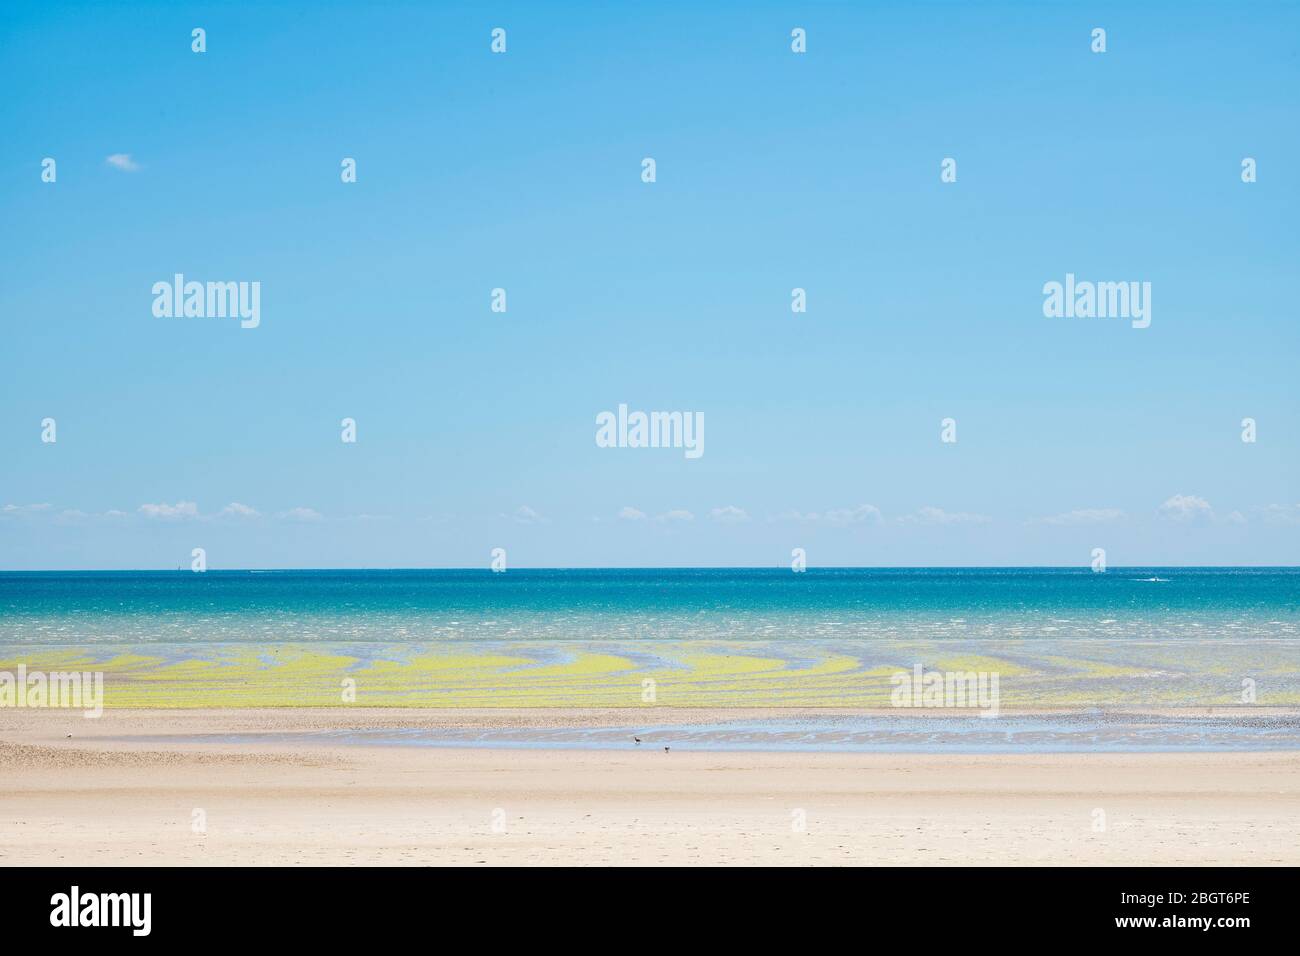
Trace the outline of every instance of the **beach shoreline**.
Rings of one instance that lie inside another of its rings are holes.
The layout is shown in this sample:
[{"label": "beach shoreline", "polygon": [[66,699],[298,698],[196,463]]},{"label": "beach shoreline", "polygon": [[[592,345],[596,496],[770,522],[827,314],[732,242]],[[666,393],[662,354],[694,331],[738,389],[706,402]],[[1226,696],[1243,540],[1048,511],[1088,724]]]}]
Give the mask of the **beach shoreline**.
[{"label": "beach shoreline", "polygon": [[[0,710],[0,865],[116,864],[315,865],[360,864],[441,865],[639,864],[650,865],[807,864],[1278,865],[1300,863],[1300,752],[1007,754],[687,752],[629,745],[623,750],[508,749],[370,746],[323,741],[306,748],[283,742],[193,742],[197,734],[302,732],[391,727],[598,725],[650,716],[646,710],[586,711],[293,708],[250,711],[108,711],[97,721],[70,712]],[[653,721],[701,720],[700,712],[653,707]]]}]

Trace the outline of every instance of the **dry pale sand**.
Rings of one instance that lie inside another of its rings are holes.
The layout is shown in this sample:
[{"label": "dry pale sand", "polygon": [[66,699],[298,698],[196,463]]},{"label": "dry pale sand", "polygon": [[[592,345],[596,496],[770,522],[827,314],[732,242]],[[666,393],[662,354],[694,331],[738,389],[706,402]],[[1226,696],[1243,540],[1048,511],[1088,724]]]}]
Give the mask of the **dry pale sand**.
[{"label": "dry pale sand", "polygon": [[[155,738],[185,734],[386,727],[596,725],[628,722],[626,713],[597,711],[437,711],[295,710],[245,711],[109,711],[98,721],[59,711],[0,711],[0,863],[7,865],[110,864],[827,864],[1300,864],[1300,753],[963,755],[673,752],[630,747],[625,751],[498,750],[310,745],[184,743]],[[736,716],[655,711],[655,723]]]}]

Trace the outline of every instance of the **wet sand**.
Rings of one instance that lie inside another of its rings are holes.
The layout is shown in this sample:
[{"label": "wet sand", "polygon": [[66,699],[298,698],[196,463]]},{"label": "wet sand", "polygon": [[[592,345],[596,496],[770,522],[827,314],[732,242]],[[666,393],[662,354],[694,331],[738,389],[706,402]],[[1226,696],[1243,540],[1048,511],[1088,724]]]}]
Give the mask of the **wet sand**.
[{"label": "wet sand", "polygon": [[[208,735],[453,727],[606,726],[647,719],[644,711],[476,711],[279,709],[238,711],[109,711],[97,721],[58,711],[0,711],[0,865],[84,864],[410,864],[414,865],[669,864],[1295,864],[1300,862],[1300,752],[963,754],[674,751],[629,742],[626,749],[551,750],[373,746],[338,743],[214,742]],[[659,725],[735,718],[738,714],[654,709]]]}]

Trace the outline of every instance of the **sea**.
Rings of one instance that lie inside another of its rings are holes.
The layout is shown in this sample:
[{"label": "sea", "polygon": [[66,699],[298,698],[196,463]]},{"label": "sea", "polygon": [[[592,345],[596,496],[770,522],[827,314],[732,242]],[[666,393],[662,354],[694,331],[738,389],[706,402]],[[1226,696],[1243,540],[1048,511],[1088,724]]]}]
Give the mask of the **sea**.
[{"label": "sea", "polygon": [[1293,641],[1300,637],[1300,568],[1113,568],[1101,574],[1086,568],[983,568],[811,569],[799,574],[787,569],[514,569],[500,574],[484,570],[320,570],[0,572],[0,645],[162,644],[196,642],[590,641],[937,640],[944,639],[1037,640],[1069,645],[1078,640],[1226,642]]},{"label": "sea", "polygon": [[[0,572],[0,668],[102,671],[106,707],[408,706],[454,708],[697,708],[708,719],[557,729],[371,734],[369,742],[450,746],[622,746],[636,727],[681,748],[874,750],[1125,749],[1300,749],[1300,568],[1115,568],[1100,573],[1084,568],[673,569],[333,570]],[[760,717],[719,719],[742,709]]]}]

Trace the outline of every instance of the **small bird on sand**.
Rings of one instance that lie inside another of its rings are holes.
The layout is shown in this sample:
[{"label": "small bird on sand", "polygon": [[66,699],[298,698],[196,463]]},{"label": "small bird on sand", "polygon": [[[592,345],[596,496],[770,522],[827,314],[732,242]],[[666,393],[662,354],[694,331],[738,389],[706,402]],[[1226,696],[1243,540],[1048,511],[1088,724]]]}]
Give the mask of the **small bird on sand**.
[{"label": "small bird on sand", "polygon": [[641,739],[637,736],[633,736],[634,743],[635,742],[638,746],[641,742]]},{"label": "small bird on sand", "polygon": [[664,751],[665,753],[669,752],[670,748],[667,746],[664,747]]}]

